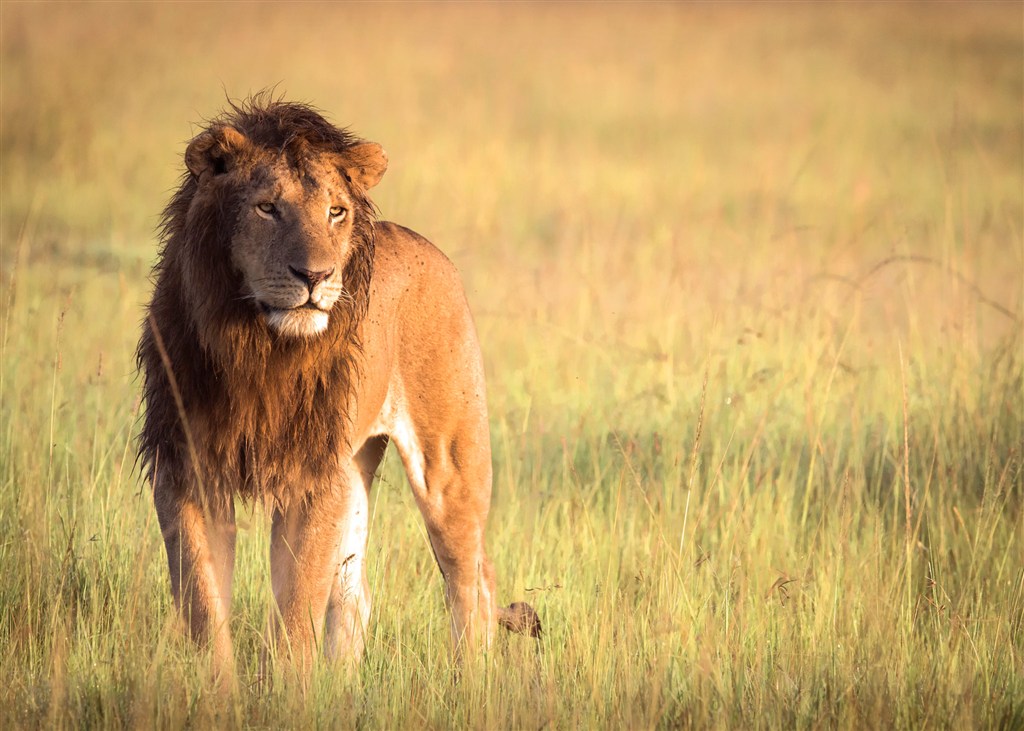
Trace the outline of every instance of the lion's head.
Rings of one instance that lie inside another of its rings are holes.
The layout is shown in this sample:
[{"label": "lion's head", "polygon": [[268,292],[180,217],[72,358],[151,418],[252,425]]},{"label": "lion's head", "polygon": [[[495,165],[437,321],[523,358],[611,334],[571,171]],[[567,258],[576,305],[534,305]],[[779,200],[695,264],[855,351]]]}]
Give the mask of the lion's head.
[{"label": "lion's head", "polygon": [[[327,123],[319,114],[304,105],[274,103],[232,108],[234,113],[214,123],[189,144],[184,159],[195,186],[184,218],[187,228],[208,225],[216,211],[231,210],[232,231],[213,233],[222,239],[214,243],[228,248],[231,266],[242,279],[237,297],[249,300],[272,330],[286,337],[310,337],[327,331],[333,309],[340,300],[354,304],[365,259],[372,254],[373,207],[365,196],[386,171],[387,158],[380,145],[357,139]],[[177,214],[181,206],[172,206],[171,215]]]},{"label": "lion's head", "polygon": [[156,286],[137,356],[145,378],[147,414],[140,440],[140,454],[151,475],[159,462],[196,462],[204,482],[252,495],[287,490],[286,484],[327,480],[346,435],[348,401],[359,367],[360,325],[367,311],[374,259],[376,210],[366,193],[384,174],[388,162],[382,148],[334,126],[309,106],[257,96],[231,107],[191,141],[185,153],[186,174],[163,214],[163,246],[155,271]]}]

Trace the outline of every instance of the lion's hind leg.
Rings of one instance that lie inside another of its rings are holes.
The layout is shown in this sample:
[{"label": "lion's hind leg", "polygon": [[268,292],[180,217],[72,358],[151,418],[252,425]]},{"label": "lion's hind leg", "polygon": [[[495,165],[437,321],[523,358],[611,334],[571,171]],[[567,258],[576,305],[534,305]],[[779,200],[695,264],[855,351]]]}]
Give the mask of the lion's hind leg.
[{"label": "lion's hind leg", "polygon": [[445,583],[445,599],[451,614],[451,633],[455,660],[459,662],[467,655],[490,646],[497,624],[494,571],[484,545],[485,525],[490,503],[491,475],[489,444],[476,438],[480,430],[474,430],[472,434],[436,435],[422,441],[415,436],[412,429],[399,427],[393,437],[402,457],[413,492],[425,522],[431,547]]},{"label": "lion's hind leg", "polygon": [[[457,498],[430,503],[419,501],[423,513],[432,550],[445,583],[445,599],[450,612],[451,632],[455,661],[460,661],[466,656],[489,648],[493,640],[498,616],[495,595],[495,576],[493,567],[483,545],[484,516],[477,510],[463,510]],[[458,477],[450,476],[448,489],[462,482]]]}]

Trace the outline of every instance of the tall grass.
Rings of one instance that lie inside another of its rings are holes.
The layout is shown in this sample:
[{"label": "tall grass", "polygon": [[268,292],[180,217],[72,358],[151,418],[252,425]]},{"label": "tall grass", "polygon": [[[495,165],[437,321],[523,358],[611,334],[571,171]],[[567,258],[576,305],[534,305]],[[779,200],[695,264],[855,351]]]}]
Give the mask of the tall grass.
[{"label": "tall grass", "polygon": [[[471,727],[1019,727],[1024,725],[1024,402],[1024,226],[1024,31],[1015,4],[914,6],[240,5],[3,4],[0,8],[0,280],[0,727],[162,726]],[[233,629],[243,688],[230,699],[213,694],[202,672],[208,659],[179,640],[149,491],[133,468],[139,401],[132,358],[154,253],[156,217],[180,171],[184,143],[224,99],[275,84],[388,148],[392,166],[375,197],[385,215],[430,236],[460,266],[481,335],[488,371],[496,482],[488,537],[503,602],[526,598],[540,610],[547,633],[540,643],[504,636],[484,667],[453,682],[440,579],[397,459],[389,454],[373,494],[369,563],[374,606],[366,660],[353,676],[322,666],[305,698],[284,682],[258,693],[252,684],[270,605],[265,511],[242,508]]]}]

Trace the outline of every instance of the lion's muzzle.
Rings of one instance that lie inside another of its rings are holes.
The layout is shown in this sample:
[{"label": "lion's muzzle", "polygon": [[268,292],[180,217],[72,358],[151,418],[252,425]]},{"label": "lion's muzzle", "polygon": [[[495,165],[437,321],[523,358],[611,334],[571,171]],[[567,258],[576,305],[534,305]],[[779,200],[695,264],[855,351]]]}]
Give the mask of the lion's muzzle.
[{"label": "lion's muzzle", "polygon": [[271,329],[282,335],[290,337],[310,337],[321,333],[327,329],[329,321],[329,313],[309,300],[305,303],[293,308],[277,308],[260,301],[260,309],[267,324]]},{"label": "lion's muzzle", "polygon": [[313,271],[303,268],[299,268],[289,265],[288,268],[293,275],[305,284],[311,296],[313,295],[314,291],[319,284],[330,277],[335,272],[335,266],[329,269],[317,271]]}]

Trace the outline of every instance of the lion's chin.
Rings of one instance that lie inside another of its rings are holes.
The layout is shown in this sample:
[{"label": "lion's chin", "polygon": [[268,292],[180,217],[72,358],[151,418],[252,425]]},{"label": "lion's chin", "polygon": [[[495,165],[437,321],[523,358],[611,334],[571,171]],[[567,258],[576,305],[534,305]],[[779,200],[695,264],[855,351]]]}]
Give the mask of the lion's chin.
[{"label": "lion's chin", "polygon": [[329,315],[326,311],[308,308],[284,309],[275,309],[267,308],[263,313],[268,326],[273,330],[284,336],[297,338],[312,337],[325,331],[328,327]]}]

